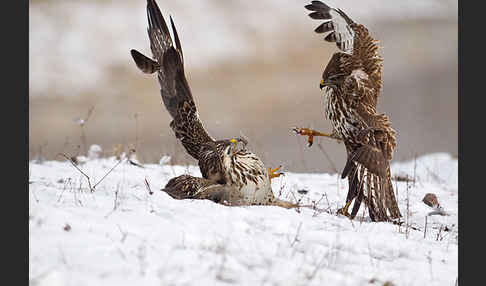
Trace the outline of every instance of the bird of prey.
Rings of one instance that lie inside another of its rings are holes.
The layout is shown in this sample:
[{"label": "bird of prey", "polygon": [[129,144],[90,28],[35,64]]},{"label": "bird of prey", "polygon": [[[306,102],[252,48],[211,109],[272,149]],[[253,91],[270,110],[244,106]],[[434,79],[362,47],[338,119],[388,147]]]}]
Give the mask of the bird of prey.
[{"label": "bird of prey", "polygon": [[[297,134],[307,136],[310,147],[315,136],[324,136],[343,141],[347,152],[347,161],[342,173],[342,179],[348,177],[349,187],[345,206],[338,212],[351,218],[355,217],[363,201],[367,205],[371,221],[390,221],[401,216],[395,196],[391,179],[389,162],[396,144],[395,133],[388,118],[385,114],[377,114],[376,107],[382,84],[382,59],[377,52],[378,48],[377,43],[370,35],[366,27],[353,21],[342,10],[333,8],[319,1],[313,1],[304,7],[312,12],[308,15],[313,19],[324,20],[314,31],[320,34],[325,33],[324,41],[335,42],[340,51],[332,56],[323,73],[319,88],[324,89],[326,117],[330,120],[332,127],[332,133],[328,134],[306,128],[293,128]],[[347,213],[352,200],[355,201],[351,214]]]},{"label": "bird of prey", "polygon": [[146,56],[135,50],[131,50],[131,54],[138,68],[143,72],[148,74],[157,73],[163,103],[172,118],[170,126],[188,153],[197,160],[203,178],[184,175],[173,178],[169,181],[163,190],[175,199],[209,199],[219,203],[225,203],[231,205],[247,205],[251,204],[268,205],[277,205],[285,207],[294,207],[294,204],[280,200],[274,196],[271,186],[271,179],[280,175],[276,169],[266,169],[262,161],[253,153],[246,149],[247,141],[243,138],[235,138],[223,140],[215,140],[206,131],[200,119],[190,88],[184,73],[183,54],[179,37],[171,16],[170,21],[173,34],[172,39],[167,25],[156,2],[152,0],[147,0],[148,32],[153,59]]}]

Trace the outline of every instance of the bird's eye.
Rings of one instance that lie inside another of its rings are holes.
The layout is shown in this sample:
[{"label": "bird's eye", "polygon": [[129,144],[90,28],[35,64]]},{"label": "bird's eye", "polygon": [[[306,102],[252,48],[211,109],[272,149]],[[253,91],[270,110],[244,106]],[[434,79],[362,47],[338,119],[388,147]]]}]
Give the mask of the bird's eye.
[{"label": "bird's eye", "polygon": [[334,74],[330,76],[329,75],[329,79],[334,79],[338,78],[345,75],[343,74],[345,73],[341,73],[337,74]]}]

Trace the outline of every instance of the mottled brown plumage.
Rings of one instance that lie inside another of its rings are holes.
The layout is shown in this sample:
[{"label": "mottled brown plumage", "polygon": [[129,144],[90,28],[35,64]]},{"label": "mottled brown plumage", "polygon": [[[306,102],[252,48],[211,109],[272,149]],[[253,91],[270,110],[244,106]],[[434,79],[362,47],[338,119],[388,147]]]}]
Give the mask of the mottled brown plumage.
[{"label": "mottled brown plumage", "polygon": [[190,198],[195,199],[208,199],[218,203],[233,206],[238,206],[243,205],[246,203],[242,194],[235,186],[224,184],[218,184],[213,181],[207,179],[195,177],[188,175],[182,175],[173,178],[168,182],[162,191],[166,192],[172,197],[176,199],[186,199]]},{"label": "mottled brown plumage", "polygon": [[[395,133],[388,118],[385,114],[378,114],[376,110],[377,101],[382,87],[382,59],[377,52],[378,48],[377,43],[370,35],[366,27],[353,21],[341,10],[332,8],[319,1],[314,1],[304,7],[314,12],[308,14],[312,19],[326,20],[315,29],[315,33],[327,33],[324,39],[330,42],[335,42],[340,51],[334,54],[323,72],[320,88],[325,90],[325,112],[333,127],[332,134],[336,135],[343,140],[347,151],[347,161],[342,174],[342,178],[348,177],[349,187],[346,203],[343,213],[347,215],[347,208],[354,198],[355,202],[351,214],[351,218],[356,215],[363,200],[368,207],[370,218],[374,221],[387,221],[401,216],[392,186],[389,161],[391,160],[396,143]],[[310,135],[311,131],[304,132],[298,129],[299,134]]]},{"label": "mottled brown plumage", "polygon": [[173,119],[169,125],[188,153],[198,161],[203,178],[198,178],[186,175],[179,176],[170,180],[163,190],[175,198],[209,199],[221,203],[225,202],[233,205],[250,204],[270,204],[290,207],[291,203],[283,202],[274,197],[271,187],[269,174],[262,161],[253,153],[246,150],[247,143],[245,139],[239,138],[224,140],[214,140],[206,131],[199,117],[193,97],[184,73],[183,56],[181,45],[174,23],[170,17],[174,42],[170,35],[169,30],[159,8],[154,0],[147,0],[148,30],[150,45],[154,60],[149,58],[134,50],[130,51],[138,68],[146,73],[157,72],[163,103]]}]

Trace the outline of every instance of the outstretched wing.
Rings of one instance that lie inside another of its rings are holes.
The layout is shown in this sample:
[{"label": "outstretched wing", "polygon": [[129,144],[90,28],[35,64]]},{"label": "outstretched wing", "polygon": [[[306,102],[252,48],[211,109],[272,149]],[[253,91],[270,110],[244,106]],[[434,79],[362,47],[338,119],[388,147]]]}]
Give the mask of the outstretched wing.
[{"label": "outstretched wing", "polygon": [[158,75],[158,79],[161,89],[161,96],[164,104],[173,119],[170,125],[175,133],[176,137],[180,140],[189,154],[199,161],[199,149],[202,143],[210,141],[214,141],[208,134],[199,118],[198,112],[192,96],[190,88],[184,74],[183,55],[179,37],[172,18],[170,18],[172,31],[173,31],[175,46],[171,37],[166,23],[157,4],[154,0],[147,0],[148,33],[150,41],[151,50],[155,61],[154,61],[134,50],[131,53],[137,65],[143,72],[148,73],[157,71]]},{"label": "outstretched wing", "polygon": [[312,3],[304,7],[313,12],[308,15],[314,19],[327,20],[315,29],[315,33],[323,33],[330,32],[324,39],[329,42],[335,42],[340,50],[346,53],[352,54],[354,44],[355,32],[352,27],[354,23],[346,14],[339,9],[334,9],[319,1],[312,1]]},{"label": "outstretched wing", "polygon": [[314,19],[326,20],[315,29],[315,33],[328,33],[323,39],[329,42],[336,42],[337,47],[343,52],[352,55],[341,65],[349,67],[350,72],[356,69],[360,69],[367,74],[366,82],[371,82],[377,96],[382,85],[381,81],[382,63],[382,59],[377,52],[378,48],[377,43],[369,34],[368,30],[365,26],[356,23],[341,10],[333,8],[319,1],[312,1],[312,3],[304,7],[313,12],[308,15]]},{"label": "outstretched wing", "polygon": [[172,197],[176,199],[207,199],[217,203],[235,206],[236,205],[241,205],[245,204],[242,195],[235,186],[218,184],[206,179],[187,175],[182,175],[177,177],[172,178],[162,190],[167,193]]}]

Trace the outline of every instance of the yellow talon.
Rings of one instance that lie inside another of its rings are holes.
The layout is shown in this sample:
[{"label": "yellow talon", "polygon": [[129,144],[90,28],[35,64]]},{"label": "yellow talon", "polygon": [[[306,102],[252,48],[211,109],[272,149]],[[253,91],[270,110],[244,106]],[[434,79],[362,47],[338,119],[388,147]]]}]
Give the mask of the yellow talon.
[{"label": "yellow talon", "polygon": [[349,218],[351,218],[351,216],[348,212],[348,209],[352,201],[353,200],[351,200],[347,202],[345,206],[337,211],[337,214],[340,214],[345,216]]},{"label": "yellow talon", "polygon": [[268,175],[270,180],[272,180],[272,179],[280,176],[284,174],[282,173],[277,173],[277,171],[282,167],[280,166],[277,167],[273,169],[269,168],[268,169]]},{"label": "yellow talon", "polygon": [[340,138],[334,134],[328,134],[317,131],[312,129],[306,128],[300,128],[296,127],[292,129],[295,133],[303,136],[308,136],[308,145],[309,147],[312,146],[314,136],[323,136],[338,140],[339,141],[341,141],[341,138]]}]

